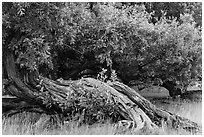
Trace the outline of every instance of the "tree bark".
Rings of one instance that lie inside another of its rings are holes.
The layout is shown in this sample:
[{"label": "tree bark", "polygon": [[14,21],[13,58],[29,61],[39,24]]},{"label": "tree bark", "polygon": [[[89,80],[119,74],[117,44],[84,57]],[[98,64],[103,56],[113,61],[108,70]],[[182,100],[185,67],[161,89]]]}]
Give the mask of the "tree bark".
[{"label": "tree bark", "polygon": [[153,122],[157,124],[157,125],[161,125],[161,122],[164,121],[168,126],[176,129],[177,128],[181,127],[184,129],[191,129],[200,130],[201,128],[198,124],[187,119],[179,116],[177,115],[162,109],[158,108],[140,95],[135,91],[129,87],[121,83],[117,82],[112,85],[118,92],[119,92],[126,96],[140,108],[151,120]]},{"label": "tree bark", "polygon": [[[5,52],[5,59],[6,65],[5,65],[9,81],[5,88],[9,93],[18,99],[3,99],[3,104],[4,112],[10,115],[20,112],[25,111],[35,111],[39,113],[45,113],[51,115],[56,114],[60,114],[66,118],[68,113],[72,113],[67,99],[71,96],[71,93],[82,91],[86,94],[93,91],[100,93],[104,93],[110,101],[115,103],[118,108],[118,116],[122,117],[116,121],[125,120],[132,122],[132,126],[131,126],[133,130],[139,130],[144,128],[148,128],[150,130],[154,130],[161,126],[162,121],[166,122],[169,127],[177,129],[178,128],[182,128],[188,130],[196,130],[201,131],[201,127],[197,124],[189,120],[166,111],[156,107],[147,100],[141,96],[134,90],[123,84],[118,82],[109,83],[105,83],[95,79],[91,78],[83,78],[79,80],[73,81],[63,81],[59,82],[48,79],[38,75],[38,73],[34,72],[28,72],[27,78],[24,81],[20,78],[15,65],[13,53],[8,48]],[[80,103],[81,99],[77,102]],[[14,107],[18,105],[20,107]]]}]

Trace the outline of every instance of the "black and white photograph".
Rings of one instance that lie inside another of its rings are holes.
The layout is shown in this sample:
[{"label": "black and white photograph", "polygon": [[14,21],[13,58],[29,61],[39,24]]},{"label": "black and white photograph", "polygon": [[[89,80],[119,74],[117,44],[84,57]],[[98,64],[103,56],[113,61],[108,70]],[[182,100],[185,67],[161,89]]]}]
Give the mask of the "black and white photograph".
[{"label": "black and white photograph", "polygon": [[1,92],[2,98],[2,135],[202,135],[202,2],[147,2],[143,1],[119,2],[81,2],[53,2],[45,1],[43,2],[1,2],[2,7],[2,40],[1,44],[2,60],[2,88]]}]

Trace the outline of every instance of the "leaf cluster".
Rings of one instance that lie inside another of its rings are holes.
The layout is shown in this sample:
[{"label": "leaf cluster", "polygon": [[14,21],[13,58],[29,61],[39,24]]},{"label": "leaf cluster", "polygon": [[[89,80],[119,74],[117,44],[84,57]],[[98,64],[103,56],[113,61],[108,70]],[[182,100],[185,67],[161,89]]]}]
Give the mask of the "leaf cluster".
[{"label": "leaf cluster", "polygon": [[79,121],[91,124],[97,122],[101,122],[108,119],[113,119],[118,118],[119,114],[119,109],[117,104],[118,103],[113,100],[111,95],[108,91],[104,92],[101,92],[101,89],[99,89],[95,87],[90,87],[86,85],[82,86],[79,82],[79,85],[73,85],[70,87],[74,90],[73,91],[67,94],[66,105],[67,107],[63,109],[65,110],[69,110],[67,113],[68,117],[73,120],[79,120]]}]

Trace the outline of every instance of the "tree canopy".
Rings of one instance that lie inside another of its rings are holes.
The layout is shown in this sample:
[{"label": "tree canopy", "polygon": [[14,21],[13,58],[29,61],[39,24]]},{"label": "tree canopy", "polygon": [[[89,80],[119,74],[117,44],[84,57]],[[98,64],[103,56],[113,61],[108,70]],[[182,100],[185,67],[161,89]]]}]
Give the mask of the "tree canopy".
[{"label": "tree canopy", "polygon": [[[56,79],[61,77],[65,79],[78,79],[85,73],[89,72],[92,76],[96,77],[103,68],[107,70],[107,78],[111,78],[111,73],[114,69],[119,78],[126,84],[130,85],[134,83],[153,84],[159,84],[161,85],[167,81],[174,81],[175,85],[180,88],[188,85],[191,81],[201,76],[201,27],[197,26],[198,16],[197,12],[201,13],[201,3],[132,3],[72,3],[53,3],[46,2],[42,3],[3,3],[2,17],[3,35],[3,49],[10,48],[15,52],[15,61],[19,66],[19,68],[27,68],[31,70],[39,70],[41,74],[50,78]],[[152,15],[156,16],[163,11],[157,22],[152,22]],[[175,6],[184,7],[174,10]],[[179,14],[179,21],[177,16]]]}]

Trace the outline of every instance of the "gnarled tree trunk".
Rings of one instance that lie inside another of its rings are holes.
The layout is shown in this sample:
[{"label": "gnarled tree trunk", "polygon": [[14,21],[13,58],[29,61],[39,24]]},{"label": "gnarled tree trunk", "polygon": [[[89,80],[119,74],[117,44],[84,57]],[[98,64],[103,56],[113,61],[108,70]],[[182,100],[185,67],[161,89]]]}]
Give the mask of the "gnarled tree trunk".
[{"label": "gnarled tree trunk", "polygon": [[[21,74],[17,71],[15,64],[13,54],[11,50],[7,49],[5,52],[5,68],[8,80],[8,82],[5,86],[5,89],[12,95],[16,97],[15,99],[11,98],[3,98],[3,109],[6,115],[11,115],[19,112],[26,111],[34,111],[39,113],[56,114],[60,114],[64,117],[70,116],[66,114],[72,113],[69,105],[68,100],[72,93],[83,91],[85,95],[93,91],[107,95],[106,99],[107,98],[117,106],[117,112],[120,119],[115,120],[117,121],[125,120],[133,122],[132,127],[135,131],[136,130],[144,128],[148,128],[149,130],[153,130],[161,126],[161,122],[165,121],[169,127],[177,129],[178,128],[188,129],[201,131],[201,127],[197,124],[189,120],[156,107],[147,100],[141,96],[134,90],[123,84],[118,82],[106,83],[97,80],[92,78],[83,78],[79,80],[73,81],[63,81],[59,82],[55,81],[39,76],[37,72],[26,72],[24,81],[19,75]],[[75,103],[79,104],[81,100]],[[87,110],[83,110],[83,112]]]}]

